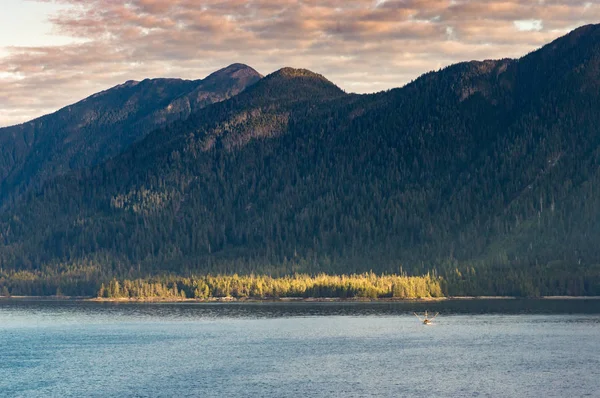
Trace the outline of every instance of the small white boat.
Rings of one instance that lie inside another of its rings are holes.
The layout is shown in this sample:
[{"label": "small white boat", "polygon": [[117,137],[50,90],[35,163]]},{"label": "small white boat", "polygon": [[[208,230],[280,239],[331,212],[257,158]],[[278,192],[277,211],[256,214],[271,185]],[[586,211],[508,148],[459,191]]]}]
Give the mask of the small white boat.
[{"label": "small white boat", "polygon": [[423,315],[423,318],[416,313],[413,314],[425,325],[429,325],[433,324],[432,322],[439,314],[439,312],[434,315],[430,318],[428,314],[428,311],[425,311]]}]

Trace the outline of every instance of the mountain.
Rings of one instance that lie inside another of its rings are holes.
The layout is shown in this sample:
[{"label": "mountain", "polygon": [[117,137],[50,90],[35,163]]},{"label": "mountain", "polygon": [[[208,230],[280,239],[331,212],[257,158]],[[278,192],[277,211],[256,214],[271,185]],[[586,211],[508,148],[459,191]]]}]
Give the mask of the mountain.
[{"label": "mountain", "polygon": [[153,131],[119,155],[103,163],[49,180],[3,216],[0,226],[0,268],[64,276],[93,285],[113,277],[141,277],[158,274],[223,273],[359,272],[368,271],[443,275],[448,294],[546,295],[551,294],[600,294],[600,187],[600,24],[583,27],[520,59],[461,63],[425,75],[404,87],[371,95],[346,94],[323,76],[304,70],[284,68],[264,78],[234,97],[191,113],[189,117]]},{"label": "mountain", "polygon": [[39,187],[42,182],[72,170],[95,165],[119,153],[154,129],[175,121],[187,118],[190,114],[210,104],[222,101],[242,91],[263,77],[253,69],[243,64],[234,64],[214,73],[202,80],[160,79],[147,79],[140,82],[130,81],[94,95],[75,104],[66,107],[54,113],[20,125],[0,129],[0,204],[10,198],[15,199],[31,186]]}]

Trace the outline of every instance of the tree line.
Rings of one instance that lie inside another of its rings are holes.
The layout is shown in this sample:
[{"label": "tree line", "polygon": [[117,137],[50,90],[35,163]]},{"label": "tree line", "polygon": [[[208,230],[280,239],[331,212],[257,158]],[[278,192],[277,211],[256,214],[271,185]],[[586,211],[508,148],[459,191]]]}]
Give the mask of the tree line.
[{"label": "tree line", "polygon": [[176,276],[166,276],[146,279],[124,280],[120,281],[115,278],[106,284],[102,284],[98,292],[98,298],[127,298],[140,299],[163,298],[172,299],[185,298],[204,299],[229,297],[239,299],[246,298],[265,299],[288,298],[423,298],[443,296],[443,282],[441,278],[429,275],[414,277],[394,275],[377,275],[371,272],[362,274],[340,275],[331,275],[321,274],[312,276],[307,274],[298,274],[280,277],[274,277],[263,275],[213,275],[184,277]]}]

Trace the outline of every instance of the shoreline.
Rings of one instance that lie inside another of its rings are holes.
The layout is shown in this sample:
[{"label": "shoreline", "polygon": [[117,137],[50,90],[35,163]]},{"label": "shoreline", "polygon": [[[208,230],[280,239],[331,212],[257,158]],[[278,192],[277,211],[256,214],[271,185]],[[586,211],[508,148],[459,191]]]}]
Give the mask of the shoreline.
[{"label": "shoreline", "polygon": [[245,298],[223,297],[214,297],[207,299],[184,298],[178,299],[153,297],[147,298],[107,298],[72,296],[0,296],[0,301],[61,301],[84,302],[107,303],[384,303],[407,302],[430,302],[472,300],[600,300],[600,296],[553,296],[531,297],[501,296],[457,296],[414,298],[300,298],[293,297],[281,298]]}]

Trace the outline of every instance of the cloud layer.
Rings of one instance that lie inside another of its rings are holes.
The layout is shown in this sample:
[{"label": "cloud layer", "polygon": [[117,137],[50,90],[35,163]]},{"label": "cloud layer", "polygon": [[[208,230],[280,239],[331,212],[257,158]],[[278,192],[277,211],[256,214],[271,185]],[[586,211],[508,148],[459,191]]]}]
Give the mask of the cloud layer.
[{"label": "cloud layer", "polygon": [[[60,13],[49,17],[57,35],[73,37],[74,43],[59,46],[6,48],[0,58],[0,126],[25,121],[57,109],[93,93],[127,80],[149,77],[179,77],[197,79],[234,62],[247,63],[265,75],[283,66],[304,67],[323,74],[346,90],[353,92],[372,92],[400,86],[424,73],[459,61],[520,56],[581,25],[600,20],[600,1],[556,0],[249,0],[169,0],[53,0],[65,6]],[[47,3],[52,0],[27,0]]]}]

